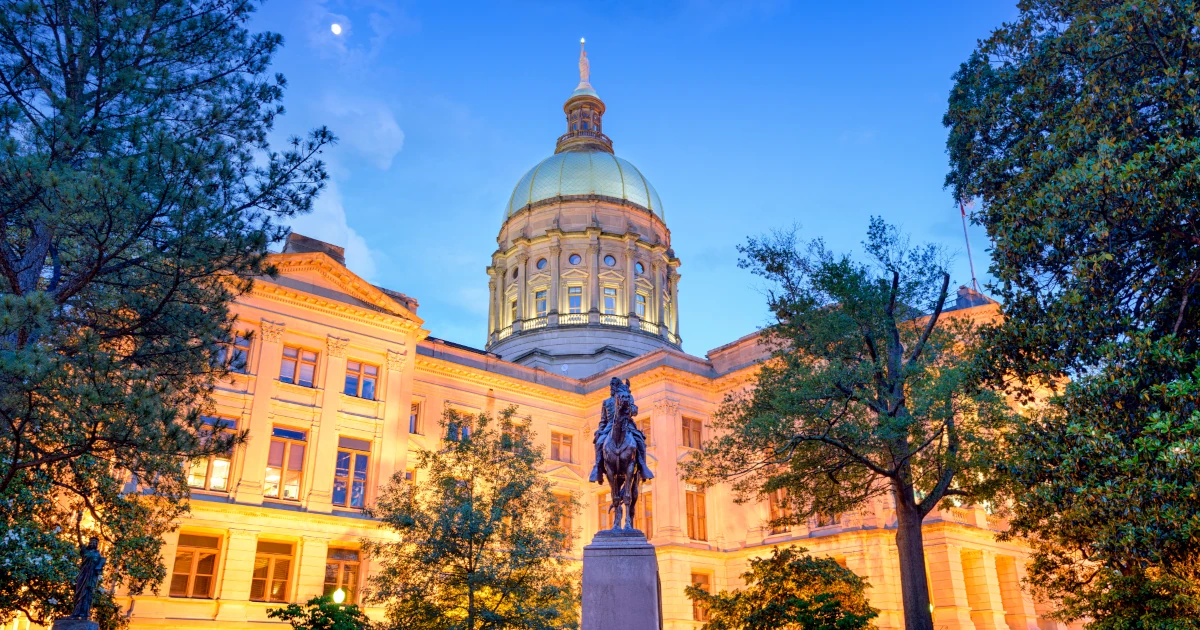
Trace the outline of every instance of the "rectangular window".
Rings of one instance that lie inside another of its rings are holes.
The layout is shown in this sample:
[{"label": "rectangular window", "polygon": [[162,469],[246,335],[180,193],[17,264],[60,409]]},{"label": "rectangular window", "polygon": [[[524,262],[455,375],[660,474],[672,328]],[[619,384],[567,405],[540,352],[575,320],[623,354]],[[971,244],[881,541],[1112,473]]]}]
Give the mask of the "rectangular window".
[{"label": "rectangular window", "polygon": [[412,469],[407,469],[404,474],[404,481],[411,482],[415,480],[415,471]]},{"label": "rectangular window", "polygon": [[335,469],[335,476],[333,488],[333,505],[360,509],[365,506],[365,491],[369,466],[370,442],[340,436]]},{"label": "rectangular window", "polygon": [[[711,593],[711,575],[700,573],[691,573],[691,584],[706,592]],[[699,601],[693,599],[693,620],[701,622],[705,622],[709,621],[710,617],[708,609]]]},{"label": "rectangular window", "polygon": [[694,540],[707,541],[706,504],[704,490],[695,486],[695,490],[686,490],[686,505],[687,531],[689,538]]},{"label": "rectangular window", "polygon": [[318,353],[290,346],[285,346],[283,350],[283,360],[281,366],[280,381],[313,388]]},{"label": "rectangular window", "polygon": [[[639,494],[634,514],[634,527],[642,532],[649,538],[654,536],[653,505],[653,496],[650,490],[643,489]],[[612,528],[612,514],[609,510],[611,503],[611,493],[605,493],[598,498],[598,518],[599,530],[607,530]]]},{"label": "rectangular window", "polygon": [[291,568],[293,560],[293,545],[287,543],[259,541],[253,567],[250,599],[254,601],[287,602]]},{"label": "rectangular window", "polygon": [[547,294],[547,290],[540,290],[535,293],[535,309],[538,317],[542,317],[546,316],[548,311]]},{"label": "rectangular window", "polygon": [[409,431],[410,434],[421,434],[423,433],[421,425],[421,403],[413,403],[410,408]]},{"label": "rectangular window", "polygon": [[236,332],[232,344],[222,344],[218,352],[216,359],[219,365],[227,368],[233,372],[245,374],[247,370],[250,345],[250,340],[247,333]]},{"label": "rectangular window", "polygon": [[581,286],[568,286],[568,312],[573,314],[582,313],[582,292],[583,290]]},{"label": "rectangular window", "polygon": [[352,361],[347,362],[344,394],[370,400],[375,400],[378,366]]},{"label": "rectangular window", "polygon": [[181,533],[172,571],[169,593],[171,597],[200,598],[213,598],[218,555],[220,550],[220,537]]},{"label": "rectangular window", "polygon": [[360,560],[358,551],[350,549],[330,548],[327,554],[323,595],[330,596],[340,588],[345,594],[345,603],[355,604],[360,573]]},{"label": "rectangular window", "polygon": [[682,419],[683,441],[683,446],[690,448],[699,449],[702,447],[701,434],[702,422],[699,420],[685,417]]},{"label": "rectangular window", "polygon": [[[191,488],[219,492],[225,492],[229,491],[232,449],[223,453],[207,458],[190,461],[188,467],[188,484]],[[205,430],[213,435],[226,435],[234,433],[237,425],[236,420],[229,419],[205,417],[203,420],[207,426]]]},{"label": "rectangular window", "polygon": [[790,530],[789,524],[775,524],[774,522],[781,519],[785,519],[791,517],[791,509],[787,502],[787,497],[786,490],[779,489],[772,492],[768,495],[769,509],[769,517],[773,524],[770,527],[770,534],[779,534],[784,533]]},{"label": "rectangular window", "polygon": [[264,483],[264,497],[299,500],[305,455],[307,434],[303,431],[274,427],[270,444],[267,468]]},{"label": "rectangular window", "polygon": [[517,300],[513,299],[510,304],[510,322],[515,322],[518,318],[517,304]]},{"label": "rectangular window", "polygon": [[560,505],[558,525],[560,530],[565,536],[563,543],[563,550],[570,550],[573,546],[573,516],[571,506],[571,499],[570,495],[555,493],[555,497]]},{"label": "rectangular window", "polygon": [[551,440],[550,459],[555,461],[566,462],[568,463],[573,462],[572,455],[573,437],[572,435],[555,432],[551,432]]},{"label": "rectangular window", "polygon": [[617,289],[614,287],[603,287],[603,310],[605,314],[617,314]]},{"label": "rectangular window", "polygon": [[647,309],[647,296],[642,293],[637,293],[635,296],[635,312],[639,318],[645,318]]}]

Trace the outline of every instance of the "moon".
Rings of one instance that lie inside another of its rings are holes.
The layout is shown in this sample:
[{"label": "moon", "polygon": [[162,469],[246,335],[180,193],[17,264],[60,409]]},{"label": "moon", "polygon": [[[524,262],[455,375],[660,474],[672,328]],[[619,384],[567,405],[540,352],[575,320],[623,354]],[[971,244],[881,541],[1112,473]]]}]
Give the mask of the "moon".
[{"label": "moon", "polygon": [[331,32],[335,35],[340,35],[342,32],[342,27],[339,23],[334,23],[330,25]]}]

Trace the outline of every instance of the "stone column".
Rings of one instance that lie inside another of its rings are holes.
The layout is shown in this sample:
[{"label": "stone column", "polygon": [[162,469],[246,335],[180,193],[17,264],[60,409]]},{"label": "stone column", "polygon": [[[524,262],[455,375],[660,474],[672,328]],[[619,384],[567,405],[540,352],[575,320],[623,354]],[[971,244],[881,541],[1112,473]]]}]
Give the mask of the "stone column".
[{"label": "stone column", "polygon": [[413,369],[408,369],[407,345],[396,349],[388,349],[387,354],[386,384],[382,441],[379,449],[380,459],[376,480],[370,482],[372,486],[381,486],[389,483],[393,475],[406,469],[406,464],[409,429],[408,419],[411,412]]},{"label": "stone column", "polygon": [[931,590],[931,597],[934,608],[934,622],[936,627],[951,630],[976,630],[971,615],[963,569],[960,546],[947,544],[926,545],[926,560]]},{"label": "stone column", "polygon": [[498,332],[506,326],[505,321],[507,314],[507,305],[505,302],[507,275],[507,267],[504,260],[499,259],[494,267],[496,271],[497,284],[495,293],[496,323],[496,331]]},{"label": "stone column", "polygon": [[961,554],[965,581],[967,586],[967,595],[971,610],[971,617],[977,630],[1008,630],[996,566],[995,552],[987,550],[963,550]]},{"label": "stone column", "polygon": [[[548,313],[555,318],[560,311],[560,299],[559,294],[561,282],[560,271],[560,262],[562,250],[558,237],[553,237],[552,243],[549,250],[550,280]],[[554,324],[558,324],[555,320]]]},{"label": "stone column", "polygon": [[332,488],[338,442],[337,423],[346,370],[346,348],[350,340],[331,336],[327,337],[326,370],[323,380],[322,405],[319,416],[309,432],[309,446],[308,459],[305,463],[306,468],[311,467],[312,474],[306,475],[311,481],[307,488],[306,508],[311,512],[328,513],[332,511]]},{"label": "stone column", "polygon": [[599,280],[598,276],[600,267],[599,262],[600,248],[597,241],[593,241],[588,247],[588,263],[590,303],[590,312],[596,313],[599,312],[600,299],[599,290]]},{"label": "stone column", "polygon": [[314,536],[303,536],[297,547],[296,569],[297,575],[295,591],[290,597],[290,601],[303,603],[316,596],[321,595],[324,588],[324,573],[328,550],[329,538]]},{"label": "stone column", "polygon": [[1026,570],[1023,560],[1010,556],[997,555],[995,559],[1001,597],[1008,627],[1013,630],[1038,630],[1037,613],[1032,595],[1027,588],[1023,588],[1023,583],[1026,577]]},{"label": "stone column", "polygon": [[654,311],[653,320],[656,324],[664,325],[663,295],[662,280],[663,265],[661,261],[656,258],[652,263],[653,283],[653,288],[654,294],[652,298],[650,306]]},{"label": "stone column", "polygon": [[635,316],[636,272],[634,266],[634,256],[636,252],[636,234],[627,233],[625,237],[626,246],[624,259],[625,279],[624,287],[625,313],[629,316]]},{"label": "stone column", "polygon": [[653,439],[653,449],[657,462],[655,473],[655,538],[665,538],[667,542],[684,543],[688,542],[684,510],[680,506],[684,505],[683,483],[678,474],[679,406],[678,401],[664,398],[655,403],[651,412],[651,420]]},{"label": "stone column", "polygon": [[522,321],[529,319],[527,292],[528,292],[527,279],[527,264],[529,257],[527,252],[523,250],[517,256],[518,281],[517,304],[517,318]]},{"label": "stone column", "polygon": [[230,529],[228,535],[224,552],[224,566],[220,569],[219,596],[220,603],[216,617],[216,621],[228,621],[243,624],[247,618],[252,576],[257,544],[257,530],[243,529]]},{"label": "stone column", "polygon": [[487,270],[489,277],[488,329],[489,339],[498,330],[497,321],[498,317],[496,292],[497,294],[497,282],[495,269],[490,266]]},{"label": "stone column", "polygon": [[679,333],[679,314],[678,291],[678,283],[681,275],[673,267],[669,267],[670,280],[671,306],[672,304],[670,328],[677,336]]},{"label": "stone column", "polygon": [[247,504],[261,504],[266,463],[270,446],[271,432],[270,405],[274,395],[282,358],[282,340],[285,324],[263,320],[260,326],[260,340],[258,352],[257,370],[254,376],[254,388],[249,417],[248,440],[243,450],[237,477],[237,484],[233,495],[236,502]]}]

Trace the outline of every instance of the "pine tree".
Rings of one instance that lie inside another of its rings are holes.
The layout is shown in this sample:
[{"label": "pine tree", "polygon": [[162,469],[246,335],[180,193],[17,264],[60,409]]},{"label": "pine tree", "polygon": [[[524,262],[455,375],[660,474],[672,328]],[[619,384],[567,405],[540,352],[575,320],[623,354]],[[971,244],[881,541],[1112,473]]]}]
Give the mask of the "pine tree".
[{"label": "pine tree", "polygon": [[515,419],[512,407],[495,418],[485,414],[472,418],[449,409],[441,424],[445,438],[438,450],[421,450],[417,455],[416,480],[406,481],[401,473],[393,478],[370,513],[399,536],[398,542],[366,542],[364,549],[378,562],[379,569],[369,578],[368,601],[386,604],[388,628],[412,630],[494,630],[517,627],[533,630],[558,630],[578,627],[578,574],[568,556],[572,534],[561,526],[579,511],[575,498],[554,494],[541,469],[543,457],[526,422]]},{"label": "pine tree", "polygon": [[1,1],[0,9],[0,321],[0,620],[19,612],[42,624],[69,611],[80,545],[91,535],[99,536],[107,562],[95,614],[107,627],[123,620],[112,608],[111,593],[120,584],[135,595],[162,582],[161,537],[186,508],[185,460],[226,450],[232,440],[213,438],[202,419],[214,383],[229,367],[218,360],[231,337],[230,300],[248,289],[251,277],[267,272],[265,253],[286,231],[274,221],[309,209],[326,176],[317,154],[333,138],[323,128],[276,154],[266,140],[281,109],[284,79],[267,73],[271,57],[283,41],[274,33],[250,33],[245,27],[257,3],[247,0],[65,0],[57,2]]}]

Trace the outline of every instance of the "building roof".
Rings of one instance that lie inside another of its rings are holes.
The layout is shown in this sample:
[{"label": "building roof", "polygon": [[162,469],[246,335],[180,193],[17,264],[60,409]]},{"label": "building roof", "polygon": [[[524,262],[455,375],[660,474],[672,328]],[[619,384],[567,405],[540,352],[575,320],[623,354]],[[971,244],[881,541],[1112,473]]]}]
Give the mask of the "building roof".
[{"label": "building roof", "polygon": [[558,197],[577,196],[599,196],[620,199],[645,209],[665,220],[661,199],[655,189],[634,165],[628,161],[603,151],[588,150],[584,151],[567,151],[550,156],[531,169],[519,180],[506,207],[505,219],[534,203]]}]

